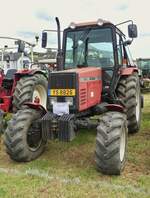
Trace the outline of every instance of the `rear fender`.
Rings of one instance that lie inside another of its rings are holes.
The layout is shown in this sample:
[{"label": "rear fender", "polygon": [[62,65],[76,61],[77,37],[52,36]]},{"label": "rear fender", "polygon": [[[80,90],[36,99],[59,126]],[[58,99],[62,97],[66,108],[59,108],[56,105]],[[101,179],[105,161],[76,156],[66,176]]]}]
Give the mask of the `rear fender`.
[{"label": "rear fender", "polygon": [[106,104],[105,107],[108,111],[113,111],[124,112],[124,107],[120,105],[116,104]]},{"label": "rear fender", "polygon": [[137,67],[129,67],[127,68],[122,68],[120,71],[120,75],[123,76],[127,76],[131,75],[135,72],[139,73],[139,71]]}]

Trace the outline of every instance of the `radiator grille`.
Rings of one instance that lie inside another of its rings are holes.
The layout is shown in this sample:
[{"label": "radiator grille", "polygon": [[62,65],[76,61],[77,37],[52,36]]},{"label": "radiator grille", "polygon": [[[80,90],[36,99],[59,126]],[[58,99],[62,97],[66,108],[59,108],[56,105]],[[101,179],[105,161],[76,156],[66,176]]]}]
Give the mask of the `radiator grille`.
[{"label": "radiator grille", "polygon": [[[75,89],[75,96],[71,96],[73,97],[73,105],[70,105],[69,107],[70,113],[75,112],[78,108],[78,77],[76,73],[74,72],[69,72],[63,71],[65,72],[54,72],[50,73],[49,78],[48,86],[49,92],[47,93],[50,93],[50,90],[53,89]],[[47,109],[51,111],[52,111],[52,105],[50,101],[51,101],[51,96],[49,95],[47,106]],[[57,96],[57,102],[65,102],[66,100],[65,98],[68,96]]]},{"label": "radiator grille", "polygon": [[76,84],[76,74],[74,73],[52,73],[49,78],[50,78],[49,81],[49,86],[52,90],[53,88],[57,89],[61,89],[65,88],[63,89],[75,88]]}]

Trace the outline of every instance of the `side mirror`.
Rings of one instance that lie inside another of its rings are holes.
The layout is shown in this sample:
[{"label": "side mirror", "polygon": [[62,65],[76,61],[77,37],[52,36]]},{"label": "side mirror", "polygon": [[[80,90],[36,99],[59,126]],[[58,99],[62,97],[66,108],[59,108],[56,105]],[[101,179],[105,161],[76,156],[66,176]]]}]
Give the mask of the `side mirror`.
[{"label": "side mirror", "polygon": [[23,41],[19,40],[18,43],[18,51],[19,53],[23,53],[25,48],[25,43]]},{"label": "side mirror", "polygon": [[42,32],[42,48],[46,48],[47,44],[47,32]]},{"label": "side mirror", "polygon": [[130,38],[136,38],[137,36],[137,26],[134,24],[129,24],[128,27],[128,34]]}]

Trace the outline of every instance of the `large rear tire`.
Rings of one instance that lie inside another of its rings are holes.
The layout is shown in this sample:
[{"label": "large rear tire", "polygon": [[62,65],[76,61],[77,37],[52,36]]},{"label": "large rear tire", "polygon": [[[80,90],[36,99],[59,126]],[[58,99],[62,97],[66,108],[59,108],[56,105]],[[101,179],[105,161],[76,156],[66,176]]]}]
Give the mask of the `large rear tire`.
[{"label": "large rear tire", "polygon": [[40,104],[44,107],[46,108],[47,92],[47,78],[42,74],[36,74],[32,76],[26,76],[21,78],[17,83],[13,96],[13,102],[12,100],[13,108],[13,112],[17,112],[17,110],[22,109],[24,103],[27,102],[33,102],[37,100],[38,99]]},{"label": "large rear tire", "polygon": [[140,83],[139,78],[137,73],[133,73],[133,74],[127,77],[122,77],[119,82],[117,90],[117,94],[120,99],[122,99],[123,102],[126,108],[126,111],[128,123],[128,132],[131,133],[135,133],[139,131],[141,122],[141,105],[142,103],[141,98]]},{"label": "large rear tire", "polygon": [[8,126],[4,134],[4,143],[6,147],[6,152],[9,154],[10,158],[16,161],[21,162],[27,162],[36,159],[44,150],[46,143],[47,142],[43,141],[41,132],[41,128],[38,122],[33,122],[41,118],[42,114],[41,111],[40,111],[33,109],[23,109],[25,110],[20,110],[15,114],[13,115],[12,119],[8,122]]},{"label": "large rear tire", "polygon": [[113,175],[120,175],[125,165],[126,158],[127,142],[127,128],[126,115],[122,113],[118,112],[107,112],[102,115],[100,122],[97,128],[96,147],[95,152],[97,169],[104,174]]}]

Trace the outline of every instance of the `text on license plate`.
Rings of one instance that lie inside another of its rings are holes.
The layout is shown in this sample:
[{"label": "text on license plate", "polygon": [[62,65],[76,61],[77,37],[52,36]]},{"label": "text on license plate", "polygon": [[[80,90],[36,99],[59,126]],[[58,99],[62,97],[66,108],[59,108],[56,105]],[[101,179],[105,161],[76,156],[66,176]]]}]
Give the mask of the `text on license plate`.
[{"label": "text on license plate", "polygon": [[75,89],[51,89],[50,91],[50,95],[53,96],[75,96]]}]

